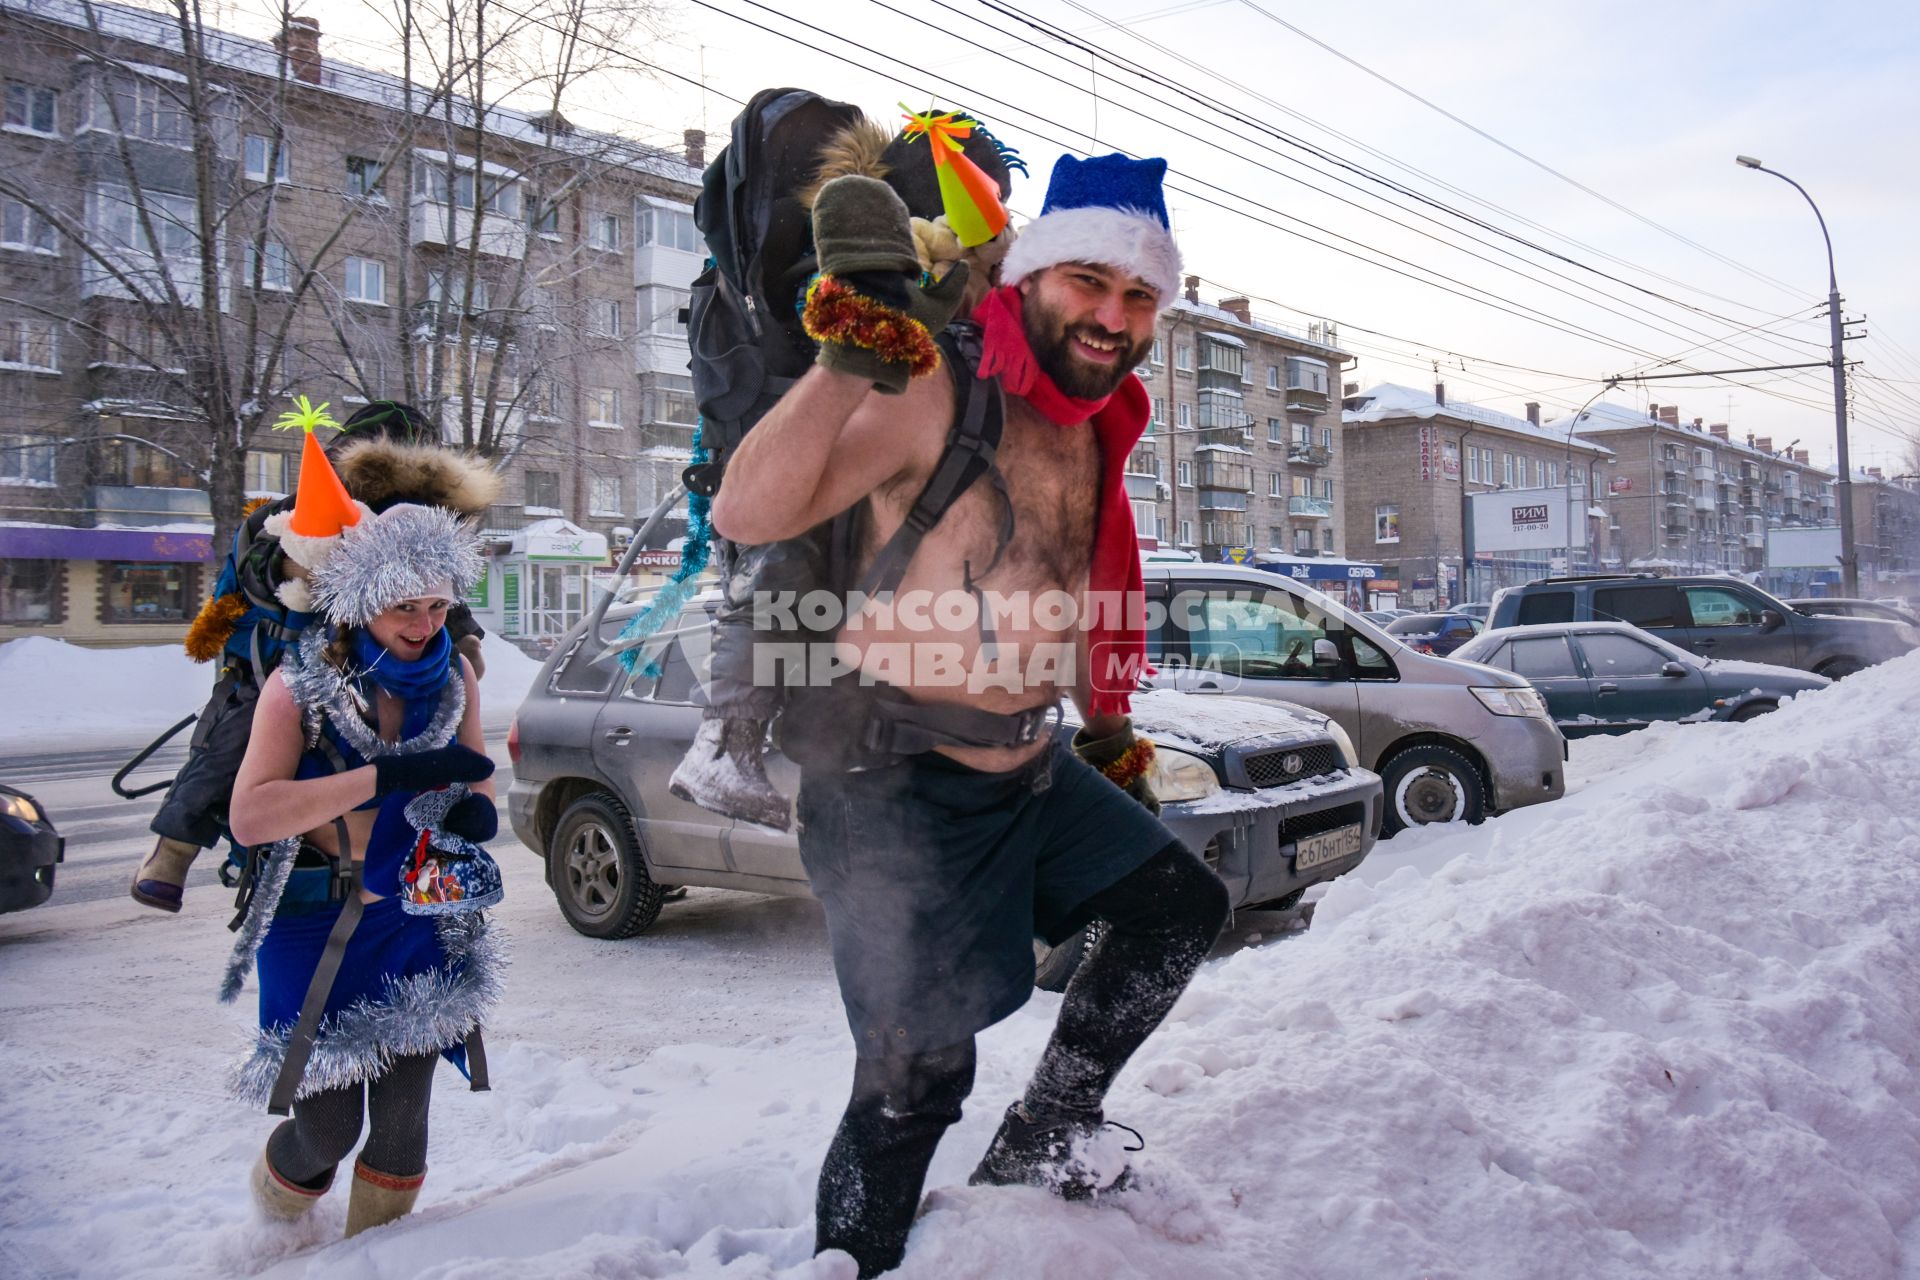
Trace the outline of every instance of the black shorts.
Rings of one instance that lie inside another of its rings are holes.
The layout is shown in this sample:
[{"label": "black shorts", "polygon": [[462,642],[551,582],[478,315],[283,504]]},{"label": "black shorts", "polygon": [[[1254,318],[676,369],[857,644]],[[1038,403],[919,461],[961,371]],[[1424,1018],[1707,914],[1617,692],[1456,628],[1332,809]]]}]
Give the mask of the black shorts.
[{"label": "black shorts", "polygon": [[825,906],[836,972],[859,1056],[870,1057],[931,1051],[958,1043],[1016,1011],[1032,993],[1035,937],[1054,945],[1075,934],[1092,916],[1086,901],[1177,840],[1165,826],[1056,739],[1031,765],[1009,773],[986,773],[930,753],[887,768],[804,778],[799,792],[800,848],[813,891]]}]

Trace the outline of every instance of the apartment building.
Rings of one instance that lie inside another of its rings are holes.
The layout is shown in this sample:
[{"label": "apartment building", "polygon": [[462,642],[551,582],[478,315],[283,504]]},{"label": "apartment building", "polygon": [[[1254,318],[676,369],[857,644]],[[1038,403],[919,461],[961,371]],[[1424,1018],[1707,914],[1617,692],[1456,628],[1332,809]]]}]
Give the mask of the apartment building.
[{"label": "apartment building", "polygon": [[1810,578],[1816,571],[1799,549],[1798,531],[1836,527],[1832,472],[1814,465],[1797,439],[1777,449],[1771,437],[1733,437],[1727,424],[1705,424],[1700,417],[1682,421],[1677,405],[1649,405],[1646,412],[1603,402],[1588,409],[1579,426],[1580,435],[1605,443],[1615,452],[1615,464],[1605,503],[1616,525],[1615,544],[1627,568],[1680,573],[1731,572],[1762,580],[1776,562],[1804,572],[1788,576]]},{"label": "apartment building", "polygon": [[1337,517],[1345,470],[1338,439],[1338,407],[1329,392],[1348,354],[1339,349],[1330,325],[1301,334],[1254,317],[1247,298],[1227,298],[1214,305],[1199,302],[1198,277],[1188,277],[1185,295],[1162,314],[1148,361],[1137,369],[1153,401],[1149,430],[1127,465],[1141,545],[1188,552],[1203,560],[1277,564],[1318,585],[1346,582],[1344,529]]},{"label": "apartment building", "polygon": [[[1880,467],[1856,469],[1851,487],[1859,590],[1868,598],[1890,596],[1920,601],[1920,475],[1887,476]],[[1825,594],[1836,594],[1839,587],[1829,587]]]},{"label": "apartment building", "polygon": [[1555,573],[1596,571],[1610,563],[1608,513],[1594,498],[1605,492],[1613,454],[1606,446],[1541,422],[1539,403],[1528,403],[1525,418],[1449,398],[1443,382],[1429,392],[1388,383],[1361,391],[1356,383],[1345,388],[1342,436],[1350,485],[1344,516],[1350,554],[1382,563],[1372,591],[1380,602],[1419,609],[1487,599],[1499,588]]},{"label": "apartment building", "polygon": [[489,628],[537,640],[561,633],[587,606],[587,575],[621,547],[685,464],[695,421],[681,310],[705,254],[690,216],[705,156],[697,130],[673,153],[572,126],[559,108],[531,112],[360,67],[326,49],[317,22],[296,16],[272,42],[207,30],[190,57],[171,14],[69,0],[23,0],[0,12],[0,522],[0,639],[43,633],[101,645],[171,641],[196,610],[226,549],[211,535],[239,514],[213,508],[210,491],[233,499],[285,494],[297,483],[298,435],[268,429],[295,394],[326,402],[341,420],[371,398],[407,399],[440,418],[448,441],[494,459],[507,487],[484,521],[491,567],[471,602]]}]

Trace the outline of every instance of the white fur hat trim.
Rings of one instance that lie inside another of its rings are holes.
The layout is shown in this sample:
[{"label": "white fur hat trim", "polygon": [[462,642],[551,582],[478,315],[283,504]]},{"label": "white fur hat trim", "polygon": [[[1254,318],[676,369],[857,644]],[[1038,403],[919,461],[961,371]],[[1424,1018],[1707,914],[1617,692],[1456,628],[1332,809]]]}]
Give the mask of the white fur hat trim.
[{"label": "white fur hat trim", "polygon": [[[289,510],[270,515],[262,525],[262,532],[277,539],[283,552],[287,557],[308,570],[316,568],[329,556],[340,541],[340,534],[317,537],[292,532],[289,527],[294,512]],[[362,523],[373,517],[373,511],[363,503],[355,501],[354,505],[360,513]]]},{"label": "white fur hat trim", "polygon": [[1162,311],[1178,298],[1182,262],[1177,246],[1167,228],[1152,214],[1135,209],[1087,206],[1050,212],[1024,225],[1002,264],[1002,282],[1012,286],[1032,274],[1058,264],[1075,262],[1108,265],[1131,272],[1157,291]]}]

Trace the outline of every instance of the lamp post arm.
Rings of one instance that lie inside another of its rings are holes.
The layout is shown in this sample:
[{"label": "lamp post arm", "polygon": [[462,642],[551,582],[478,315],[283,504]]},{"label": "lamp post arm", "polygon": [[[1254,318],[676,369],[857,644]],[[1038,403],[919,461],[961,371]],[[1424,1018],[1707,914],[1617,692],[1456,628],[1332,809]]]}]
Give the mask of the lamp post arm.
[{"label": "lamp post arm", "polygon": [[1754,165],[1758,171],[1770,174],[1786,182],[1802,195],[1813,211],[1822,232],[1829,261],[1830,292],[1837,292],[1837,277],[1830,235],[1817,204],[1801,184],[1784,174],[1759,165]]}]

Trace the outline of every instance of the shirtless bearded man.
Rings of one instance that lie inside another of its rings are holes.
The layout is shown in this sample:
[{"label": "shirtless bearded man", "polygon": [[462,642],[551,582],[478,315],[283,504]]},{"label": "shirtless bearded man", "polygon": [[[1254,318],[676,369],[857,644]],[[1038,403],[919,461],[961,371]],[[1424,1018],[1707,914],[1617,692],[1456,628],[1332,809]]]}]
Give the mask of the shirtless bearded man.
[{"label": "shirtless bearded man", "polygon": [[[929,1162],[974,1083],[974,1034],[1018,1009],[1032,990],[1034,937],[1060,944],[1096,917],[1108,925],[1068,986],[1055,1030],[1023,1098],[1012,1104],[971,1181],[1044,1186],[1070,1199],[1113,1191],[1127,1175],[1086,1151],[1104,1126],[1103,1099],[1119,1069],[1165,1016],[1215,939],[1229,908],[1223,884],[1157,820],[1143,777],[1152,746],[1134,737],[1126,712],[1143,650],[1139,558],[1121,472],[1148,419],[1147,396],[1133,374],[1178,286],[1179,264],[1159,189],[1166,165],[1111,156],[1057,165],[1043,212],[1013,245],[999,286],[972,315],[982,332],[981,376],[999,376],[1007,398],[998,462],[1006,488],[976,483],[924,537],[895,599],[996,600],[991,633],[962,609],[870,611],[837,637],[867,675],[894,685],[933,722],[963,723],[980,732],[948,745],[845,772],[803,769],[799,806],[802,858],[826,911],[836,970],[858,1054],[851,1100],[821,1169],[815,1249],[845,1249],[871,1277],[900,1262]],[[712,511],[716,530],[742,544],[786,540],[860,504],[863,558],[870,559],[902,523],[943,452],[956,401],[951,378],[933,375],[921,321],[938,330],[959,291],[951,281],[922,292],[905,209],[882,183],[847,176],[823,189],[813,215],[822,276],[808,308],[821,359],[739,447]],[[936,646],[960,679],[901,681],[898,654]],[[1047,731],[1046,714],[1067,692],[1085,723],[1070,749]],[[837,329],[820,309],[833,295],[866,322]],[[1020,678],[967,679],[985,669]]]}]

